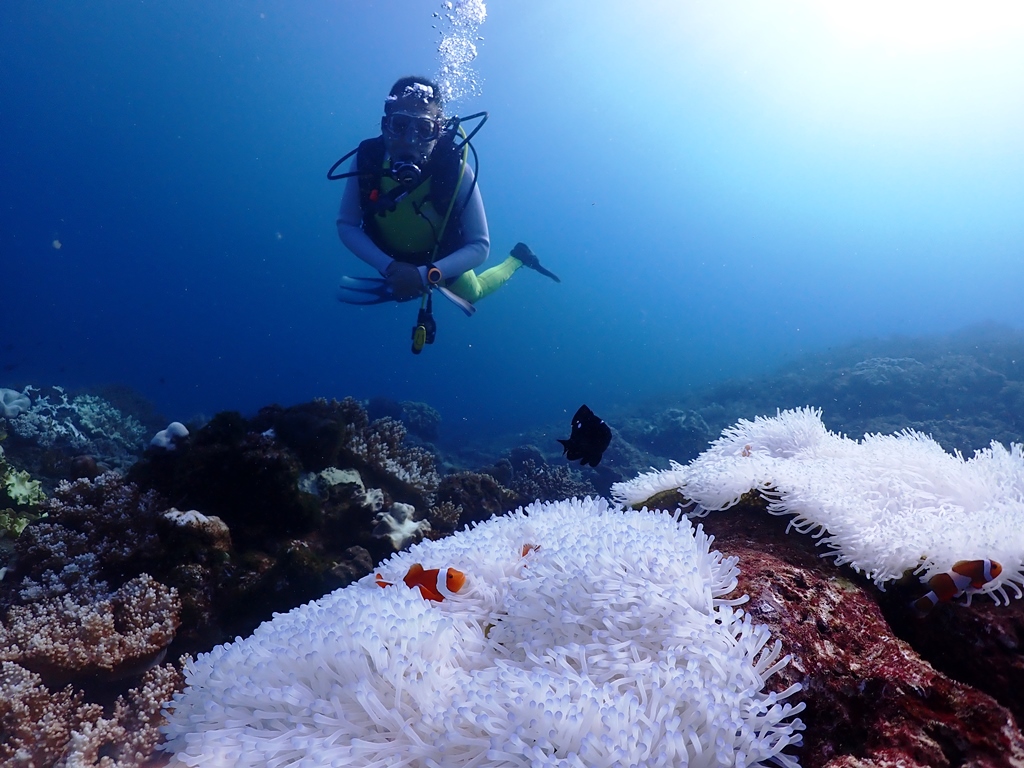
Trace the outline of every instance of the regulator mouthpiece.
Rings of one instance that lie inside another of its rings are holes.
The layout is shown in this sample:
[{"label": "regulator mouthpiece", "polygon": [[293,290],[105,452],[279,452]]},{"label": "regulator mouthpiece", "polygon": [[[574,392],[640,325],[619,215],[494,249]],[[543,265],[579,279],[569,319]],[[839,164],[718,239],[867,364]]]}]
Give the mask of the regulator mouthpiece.
[{"label": "regulator mouthpiece", "polygon": [[389,173],[391,177],[403,185],[410,188],[418,186],[422,178],[422,171],[419,165],[413,161],[409,160],[396,160],[391,165]]}]

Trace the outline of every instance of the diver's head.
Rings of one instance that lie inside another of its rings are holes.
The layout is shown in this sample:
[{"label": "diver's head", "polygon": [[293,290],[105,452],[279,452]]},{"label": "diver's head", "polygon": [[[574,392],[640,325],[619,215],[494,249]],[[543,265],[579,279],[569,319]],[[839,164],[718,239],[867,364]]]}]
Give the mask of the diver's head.
[{"label": "diver's head", "polygon": [[413,186],[419,182],[423,168],[429,159],[444,126],[443,104],[439,86],[428,78],[411,76],[399,79],[393,86],[385,103],[381,126],[387,154],[390,159],[392,176],[408,185]]}]

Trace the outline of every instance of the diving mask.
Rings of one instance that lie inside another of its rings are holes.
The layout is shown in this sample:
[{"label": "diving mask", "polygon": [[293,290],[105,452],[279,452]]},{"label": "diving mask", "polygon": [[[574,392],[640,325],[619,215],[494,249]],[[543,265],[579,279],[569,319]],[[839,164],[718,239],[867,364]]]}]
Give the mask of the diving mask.
[{"label": "diving mask", "polygon": [[383,116],[381,123],[382,131],[397,139],[404,139],[411,143],[426,143],[434,141],[440,136],[442,126],[440,122],[429,117],[399,112],[394,112]]}]

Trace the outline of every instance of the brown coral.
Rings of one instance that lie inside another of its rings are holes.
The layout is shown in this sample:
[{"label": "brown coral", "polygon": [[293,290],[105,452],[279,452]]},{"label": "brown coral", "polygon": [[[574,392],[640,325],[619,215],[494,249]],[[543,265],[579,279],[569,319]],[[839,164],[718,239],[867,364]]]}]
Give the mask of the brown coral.
[{"label": "brown coral", "polygon": [[64,595],[10,608],[0,628],[0,660],[16,662],[56,681],[101,674],[112,678],[129,673],[156,660],[172,641],[179,622],[180,602],[175,591],[143,574],[108,595],[87,594],[76,596]]},{"label": "brown coral", "polygon": [[52,766],[64,753],[82,697],[69,686],[53,694],[43,684],[40,676],[10,661],[2,661],[0,665],[0,764],[14,766]]},{"label": "brown coral", "polygon": [[486,520],[494,515],[499,515],[511,509],[515,500],[515,495],[489,475],[465,471],[449,474],[442,478],[437,493],[438,506],[450,505],[449,510],[459,506],[463,510],[459,523],[464,524],[470,522]]},{"label": "brown coral", "polygon": [[116,700],[108,717],[103,706],[93,703],[82,703],[82,695],[68,686],[53,694],[43,683],[41,676],[12,662],[0,662],[0,765],[22,768],[137,768],[148,763],[160,738],[159,727],[162,723],[162,707],[184,684],[183,676],[169,664],[148,671],[138,686]]},{"label": "brown coral", "polygon": [[79,718],[81,724],[72,731],[65,755],[56,768],[136,768],[147,765],[161,737],[159,726],[163,723],[162,708],[184,684],[184,676],[170,665],[163,665],[149,671],[143,678],[139,686],[130,690],[126,696],[117,699],[110,717],[102,717],[102,708],[95,706],[84,708]]}]

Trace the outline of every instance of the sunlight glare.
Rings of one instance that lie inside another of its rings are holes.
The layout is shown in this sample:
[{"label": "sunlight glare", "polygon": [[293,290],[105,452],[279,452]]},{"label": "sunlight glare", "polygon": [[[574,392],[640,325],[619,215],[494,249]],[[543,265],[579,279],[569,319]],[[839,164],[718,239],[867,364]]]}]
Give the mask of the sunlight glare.
[{"label": "sunlight glare", "polygon": [[1016,0],[982,0],[978,2],[965,2],[961,0],[858,0],[854,2],[840,2],[808,0],[808,7],[820,15],[838,39],[849,46],[880,47],[893,54],[961,51],[994,47],[1020,40],[1024,35],[1024,4]]}]

